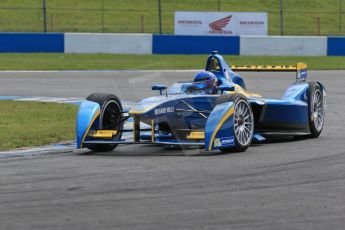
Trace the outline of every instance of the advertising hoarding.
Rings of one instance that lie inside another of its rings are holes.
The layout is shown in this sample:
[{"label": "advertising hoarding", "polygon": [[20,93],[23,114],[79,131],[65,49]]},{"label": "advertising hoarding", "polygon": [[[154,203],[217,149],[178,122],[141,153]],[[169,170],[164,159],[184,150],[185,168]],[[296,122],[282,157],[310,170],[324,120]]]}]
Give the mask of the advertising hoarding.
[{"label": "advertising hoarding", "polygon": [[267,13],[263,12],[197,12],[179,11],[175,11],[175,35],[215,35],[219,36],[244,35],[267,35],[268,31],[268,26]]}]

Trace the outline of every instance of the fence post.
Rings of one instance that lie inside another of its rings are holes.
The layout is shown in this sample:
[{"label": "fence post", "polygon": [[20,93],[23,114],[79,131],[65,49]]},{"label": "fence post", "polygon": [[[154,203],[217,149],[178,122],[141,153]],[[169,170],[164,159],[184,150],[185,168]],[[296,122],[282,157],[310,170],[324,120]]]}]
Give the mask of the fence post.
[{"label": "fence post", "polygon": [[280,0],[280,33],[283,37],[284,33],[283,18],[283,0]]},{"label": "fence post", "polygon": [[158,18],[159,22],[159,34],[162,34],[162,24],[161,9],[161,0],[158,0],[158,14],[159,20]]},{"label": "fence post", "polygon": [[104,0],[101,0],[101,19],[102,23],[101,21],[102,25],[102,33],[104,33]]},{"label": "fence post", "polygon": [[342,0],[339,0],[339,35],[341,35],[342,31],[342,12],[343,14],[342,9]]},{"label": "fence post", "polygon": [[220,0],[218,0],[218,3],[217,8],[219,12],[220,10]]},{"label": "fence post", "polygon": [[318,16],[316,17],[317,31],[317,36],[320,36],[320,16]]},{"label": "fence post", "polygon": [[46,16],[47,18],[46,13],[46,0],[43,0],[43,18],[44,28],[44,32],[47,32],[47,19]]},{"label": "fence post", "polygon": [[140,19],[141,29],[141,33],[144,33],[144,15],[141,15]]},{"label": "fence post", "polygon": [[51,18],[51,31],[54,32],[55,32],[55,17],[52,13]]}]

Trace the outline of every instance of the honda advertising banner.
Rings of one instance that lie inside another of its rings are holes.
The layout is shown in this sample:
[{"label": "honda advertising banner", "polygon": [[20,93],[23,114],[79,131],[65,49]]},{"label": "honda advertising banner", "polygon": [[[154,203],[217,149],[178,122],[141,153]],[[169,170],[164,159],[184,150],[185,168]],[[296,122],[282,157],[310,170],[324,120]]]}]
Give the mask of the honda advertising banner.
[{"label": "honda advertising banner", "polygon": [[267,13],[263,12],[198,12],[177,11],[175,14],[175,35],[222,35],[226,36],[237,35],[267,35],[268,31],[268,26]]}]

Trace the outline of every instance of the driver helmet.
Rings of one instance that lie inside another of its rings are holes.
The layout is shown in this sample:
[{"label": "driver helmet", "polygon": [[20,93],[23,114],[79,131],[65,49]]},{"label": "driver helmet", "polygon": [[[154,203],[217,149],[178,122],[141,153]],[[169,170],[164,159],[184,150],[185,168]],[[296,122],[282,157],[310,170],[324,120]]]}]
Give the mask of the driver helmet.
[{"label": "driver helmet", "polygon": [[218,81],[216,76],[211,72],[207,71],[201,71],[194,76],[193,84],[193,88],[196,90],[201,91],[207,94],[216,94],[218,91],[217,85]]}]

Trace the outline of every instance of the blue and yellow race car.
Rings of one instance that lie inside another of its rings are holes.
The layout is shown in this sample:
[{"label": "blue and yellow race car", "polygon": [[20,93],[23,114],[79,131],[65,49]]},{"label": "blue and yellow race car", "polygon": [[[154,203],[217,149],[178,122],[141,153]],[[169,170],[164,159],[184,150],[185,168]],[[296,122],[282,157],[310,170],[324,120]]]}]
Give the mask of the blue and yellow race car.
[{"label": "blue and yellow race car", "polygon": [[[319,82],[307,82],[307,64],[299,63],[295,66],[229,66],[220,54],[215,51],[208,57],[205,70],[200,72],[189,82],[177,82],[168,88],[164,85],[153,85],[151,90],[158,90],[160,95],[144,99],[128,110],[124,110],[118,97],[110,94],[91,94],[80,105],[77,117],[76,135],[78,148],[86,148],[96,151],[111,151],[121,144],[156,144],[198,146],[204,146],[206,151],[219,150],[224,152],[235,151],[245,151],[250,145],[252,141],[263,141],[275,135],[300,136],[315,138],[319,136],[324,124],[326,105],[326,92],[324,86]],[[285,71],[296,72],[296,82],[288,87],[281,99],[269,99],[247,91],[244,79],[236,72],[240,71]]]}]

